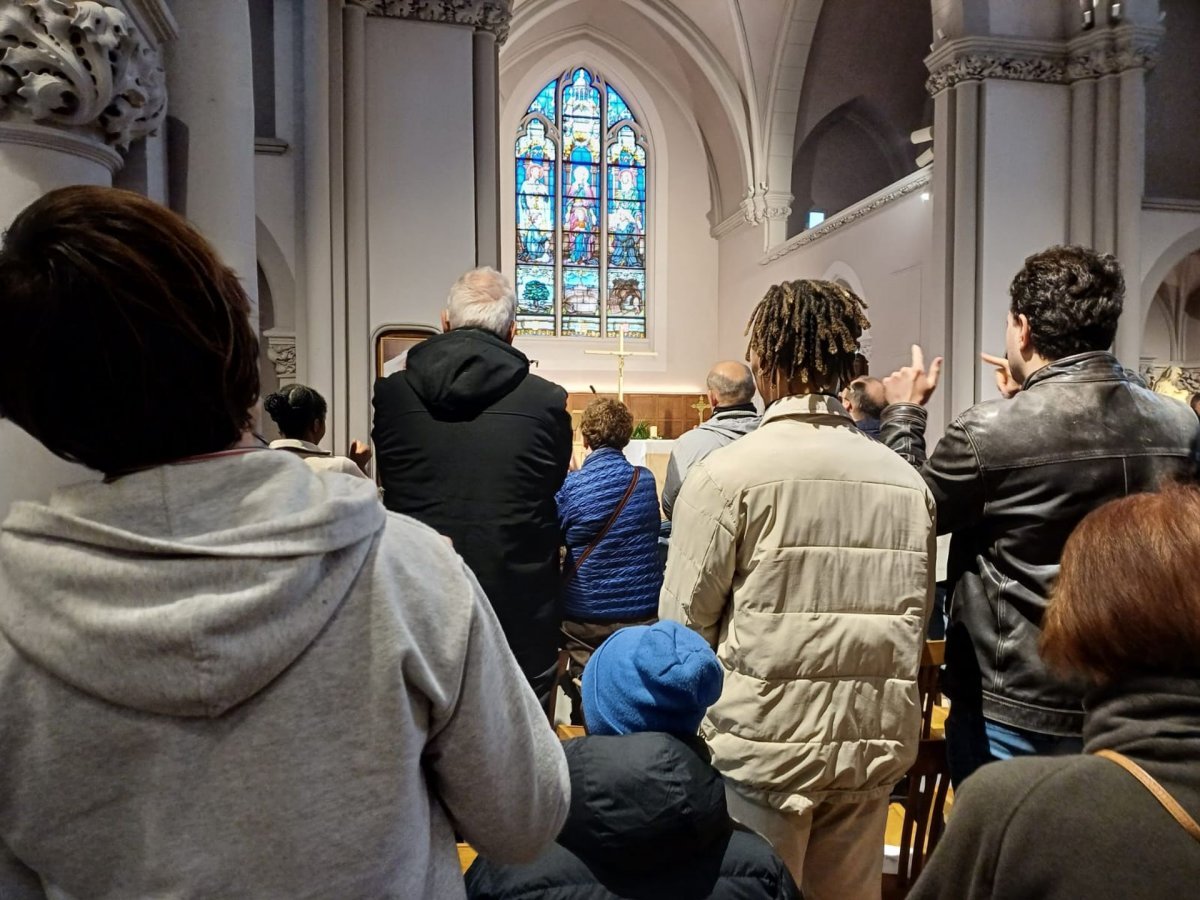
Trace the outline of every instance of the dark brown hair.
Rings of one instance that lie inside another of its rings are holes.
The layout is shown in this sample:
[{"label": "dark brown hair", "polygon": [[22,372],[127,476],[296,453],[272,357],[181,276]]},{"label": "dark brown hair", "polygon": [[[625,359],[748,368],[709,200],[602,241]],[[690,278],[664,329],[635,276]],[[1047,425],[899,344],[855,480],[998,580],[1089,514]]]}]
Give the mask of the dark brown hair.
[{"label": "dark brown hair", "polygon": [[583,413],[581,424],[581,432],[589,447],[596,449],[607,447],[622,449],[629,443],[633,429],[633,418],[627,407],[621,402],[606,398],[597,398],[590,403]]},{"label": "dark brown hair", "polygon": [[1172,484],[1158,493],[1138,494],[1111,502],[1086,515],[1071,535],[1064,548],[1059,577],[1044,618],[1041,651],[1046,662],[1063,672],[1081,674],[1096,683],[1107,683],[1138,674],[1160,674],[1194,676],[1200,674],[1200,488]]},{"label": "dark brown hair", "polygon": [[1014,317],[1024,314],[1028,318],[1033,348],[1046,359],[1054,360],[1085,352],[1106,350],[1112,345],[1123,306],[1125,286],[1121,267],[1114,256],[1075,245],[1053,247],[1029,257],[1010,285],[1011,312]]},{"label": "dark brown hair", "polygon": [[750,337],[747,360],[753,350],[763,372],[770,375],[780,370],[788,379],[799,376],[804,383],[838,382],[844,384],[852,380],[861,334],[870,325],[864,311],[865,303],[851,291],[835,282],[808,279],[782,283],[771,287],[755,309],[746,330]]},{"label": "dark brown hair", "polygon": [[259,389],[257,341],[248,321],[249,302],[238,279],[197,231],[173,212],[135,193],[102,187],[74,186],[52,191],[23,210],[7,231],[0,254],[0,417],[11,419],[56,454],[111,475],[230,447],[250,425]]}]

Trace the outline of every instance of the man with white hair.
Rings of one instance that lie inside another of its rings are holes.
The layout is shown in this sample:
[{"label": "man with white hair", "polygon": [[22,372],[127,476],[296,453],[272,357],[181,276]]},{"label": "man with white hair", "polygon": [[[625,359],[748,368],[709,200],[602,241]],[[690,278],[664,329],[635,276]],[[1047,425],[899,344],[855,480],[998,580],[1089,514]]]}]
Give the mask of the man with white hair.
[{"label": "man with white hair", "polygon": [[559,532],[554,498],[568,470],[572,448],[571,422],[563,388],[530,373],[529,359],[511,345],[516,333],[516,296],[507,279],[491,267],[465,272],[451,288],[447,307],[441,314],[443,333],[410,349],[406,369],[379,380],[375,385],[373,439],[386,508],[415,517],[451,539],[491,601],[519,665],[543,703],[554,689],[561,623],[559,609]]}]

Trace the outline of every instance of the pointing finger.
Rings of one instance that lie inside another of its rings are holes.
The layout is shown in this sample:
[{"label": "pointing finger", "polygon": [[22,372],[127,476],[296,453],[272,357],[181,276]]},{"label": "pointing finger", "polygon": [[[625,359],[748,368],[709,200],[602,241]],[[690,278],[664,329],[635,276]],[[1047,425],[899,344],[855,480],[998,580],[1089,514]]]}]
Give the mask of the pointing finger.
[{"label": "pointing finger", "polygon": [[924,358],[922,348],[917,344],[912,344],[912,368],[919,371],[924,371]]},{"label": "pointing finger", "polygon": [[990,365],[1000,368],[1007,368],[1008,364],[1006,359],[985,353],[980,354],[982,360]]},{"label": "pointing finger", "polygon": [[943,357],[938,356],[934,359],[930,367],[928,375],[928,380],[930,388],[934,388],[938,384],[943,363]]}]

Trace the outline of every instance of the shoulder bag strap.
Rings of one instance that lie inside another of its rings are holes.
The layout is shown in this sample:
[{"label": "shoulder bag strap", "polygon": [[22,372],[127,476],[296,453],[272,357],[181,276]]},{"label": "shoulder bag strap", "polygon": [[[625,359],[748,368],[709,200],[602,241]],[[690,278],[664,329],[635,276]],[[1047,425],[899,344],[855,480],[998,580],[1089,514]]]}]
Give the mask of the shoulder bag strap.
[{"label": "shoulder bag strap", "polygon": [[587,558],[608,533],[631,498],[640,477],[641,467],[634,466],[631,481],[624,494],[606,522],[597,535],[576,560],[573,565],[564,575],[564,584],[569,581],[579,570]]},{"label": "shoulder bag strap", "polygon": [[1123,768],[1140,782],[1193,838],[1200,842],[1200,826],[1160,783],[1136,763],[1124,755],[1112,750],[1105,749],[1096,751],[1094,755],[1110,760]]}]

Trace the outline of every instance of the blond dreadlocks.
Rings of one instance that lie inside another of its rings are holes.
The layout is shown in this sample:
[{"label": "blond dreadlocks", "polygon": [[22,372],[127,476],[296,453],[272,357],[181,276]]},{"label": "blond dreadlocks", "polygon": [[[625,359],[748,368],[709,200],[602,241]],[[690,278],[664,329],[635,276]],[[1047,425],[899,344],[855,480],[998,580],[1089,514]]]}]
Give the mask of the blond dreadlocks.
[{"label": "blond dreadlocks", "polygon": [[829,381],[832,377],[845,384],[852,380],[855,355],[859,348],[858,339],[870,323],[864,312],[866,304],[851,291],[834,282],[805,279],[773,285],[755,309],[745,331],[750,337],[747,360],[752,350],[758,358],[761,369],[769,375],[779,371],[789,378],[799,376],[804,383]]}]

